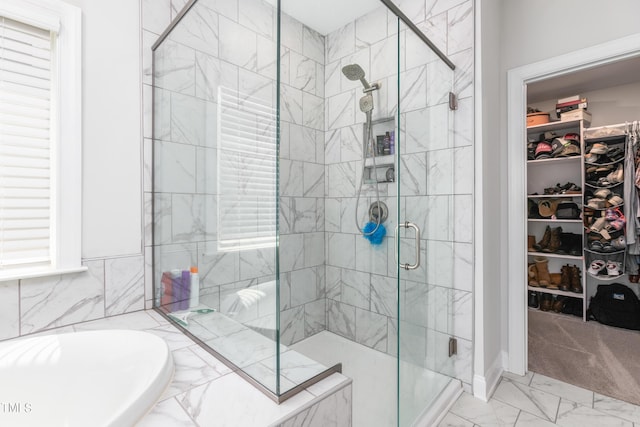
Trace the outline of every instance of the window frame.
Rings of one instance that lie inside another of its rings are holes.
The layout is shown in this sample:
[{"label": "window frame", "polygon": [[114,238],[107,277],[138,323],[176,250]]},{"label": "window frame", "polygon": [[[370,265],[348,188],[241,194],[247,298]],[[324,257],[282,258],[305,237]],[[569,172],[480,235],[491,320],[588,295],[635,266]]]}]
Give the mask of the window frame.
[{"label": "window frame", "polygon": [[52,137],[52,161],[51,264],[46,266],[10,268],[0,271],[0,282],[4,281],[85,271],[81,258],[82,196],[82,24],[81,9],[60,0],[3,0],[0,4],[0,15],[34,26],[57,33],[54,55],[52,59],[55,69],[52,85],[52,98],[56,100],[51,109]]}]

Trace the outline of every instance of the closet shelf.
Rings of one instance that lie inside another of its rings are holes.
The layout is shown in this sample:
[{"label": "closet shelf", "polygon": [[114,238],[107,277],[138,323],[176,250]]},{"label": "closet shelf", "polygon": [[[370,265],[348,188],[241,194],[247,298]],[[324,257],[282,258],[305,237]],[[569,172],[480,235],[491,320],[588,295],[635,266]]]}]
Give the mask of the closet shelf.
[{"label": "closet shelf", "polygon": [[605,252],[595,251],[584,247],[584,251],[589,253],[594,254],[605,257],[608,257],[612,255],[616,255],[625,253],[625,249],[612,252]]},{"label": "closet shelf", "polygon": [[541,218],[543,219],[537,218],[529,218],[528,221],[531,222],[539,222],[566,223],[581,223],[584,222],[580,219],[561,219]]},{"label": "closet shelf", "polygon": [[615,161],[606,163],[592,163],[585,161],[585,165],[588,167],[598,167],[605,166],[614,165],[623,161],[624,159],[624,157],[621,158]]},{"label": "closet shelf", "polygon": [[574,260],[582,260],[583,258],[582,256],[578,256],[562,254],[551,253],[539,252],[528,252],[527,255],[530,256],[543,256],[549,258],[571,259]]},{"label": "closet shelf", "polygon": [[624,273],[620,275],[615,276],[603,275],[594,275],[591,273],[587,271],[588,276],[589,276],[599,281],[611,281],[619,279],[626,275],[626,273]]},{"label": "closet shelf", "polygon": [[593,137],[589,138],[585,137],[584,141],[585,143],[590,142],[605,142],[610,143],[613,141],[617,141],[621,143],[625,141],[626,137],[626,135],[614,135],[610,136],[599,137]]},{"label": "closet shelf", "polygon": [[583,193],[577,193],[575,194],[567,194],[535,195],[528,195],[527,197],[531,199],[544,199],[565,198],[569,198],[582,197]]},{"label": "closet shelf", "polygon": [[585,182],[585,186],[592,188],[599,189],[608,189],[613,188],[620,185],[624,183],[624,182],[615,183],[615,184],[607,186],[599,186],[591,184],[587,182]]},{"label": "closet shelf", "polygon": [[565,157],[560,157],[544,159],[534,160],[529,160],[526,162],[530,165],[543,164],[550,164],[559,165],[565,163],[574,163],[578,160],[582,159],[584,157],[581,155],[577,156]]},{"label": "closet shelf", "polygon": [[556,121],[527,127],[527,132],[536,131],[541,132],[558,130],[570,128],[580,128],[581,120],[572,120],[568,121]]},{"label": "closet shelf", "polygon": [[558,295],[583,299],[584,297],[584,293],[576,293],[568,291],[563,291],[555,289],[551,289],[540,287],[535,287],[529,286],[526,288],[530,291],[534,291],[538,292]]}]

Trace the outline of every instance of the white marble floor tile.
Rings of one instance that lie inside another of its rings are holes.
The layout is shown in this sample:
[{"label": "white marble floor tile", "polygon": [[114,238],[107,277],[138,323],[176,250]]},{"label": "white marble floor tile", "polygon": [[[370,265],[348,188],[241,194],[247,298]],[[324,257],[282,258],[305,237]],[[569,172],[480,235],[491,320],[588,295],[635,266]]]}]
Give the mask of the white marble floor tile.
[{"label": "white marble floor tile", "polygon": [[533,388],[544,391],[571,401],[576,402],[585,406],[592,407],[593,404],[594,392],[569,384],[563,382],[540,374],[535,374],[530,384],[529,385]]},{"label": "white marble floor tile", "polygon": [[470,394],[464,393],[456,402],[451,409],[450,412],[483,427],[499,427],[514,426],[520,411],[513,407],[493,399],[488,402],[484,402],[471,396]]},{"label": "white marble floor tile", "polygon": [[613,398],[596,393],[594,395],[593,408],[604,413],[633,422],[640,426],[640,407],[636,405]]},{"label": "white marble floor tile", "polygon": [[552,427],[556,425],[549,421],[544,420],[528,413],[523,411],[521,411],[517,421],[514,427]]},{"label": "white marble floor tile", "polygon": [[194,341],[185,335],[176,328],[170,325],[146,330],[164,339],[169,347],[171,351],[174,351],[186,347],[188,347],[194,344]]},{"label": "white marble floor tile", "polygon": [[194,422],[180,405],[173,397],[160,402],[143,418],[136,425],[136,427],[156,427],[160,426],[167,427],[197,427],[196,423]]},{"label": "white marble floor tile", "polygon": [[438,427],[472,427],[475,425],[471,422],[449,412],[438,425]]},{"label": "white marble floor tile", "polygon": [[530,371],[523,376],[522,376],[508,372],[503,372],[502,376],[512,381],[521,383],[527,385],[529,385],[534,375],[534,373]]},{"label": "white marble floor tile", "polygon": [[563,399],[560,403],[556,425],[566,427],[584,427],[588,426],[601,427],[633,427],[633,423],[622,419],[614,417],[599,411]]},{"label": "white marble floor tile", "polygon": [[555,421],[557,410],[560,400],[560,398],[549,393],[532,388],[523,384],[509,381],[503,379],[496,390],[494,394],[493,398],[507,404],[549,421]]}]

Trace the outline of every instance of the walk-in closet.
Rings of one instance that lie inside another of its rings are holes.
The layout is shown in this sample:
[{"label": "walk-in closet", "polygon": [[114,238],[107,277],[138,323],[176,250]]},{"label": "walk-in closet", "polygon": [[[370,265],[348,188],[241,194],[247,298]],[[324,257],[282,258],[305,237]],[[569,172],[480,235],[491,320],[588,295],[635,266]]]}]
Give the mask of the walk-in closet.
[{"label": "walk-in closet", "polygon": [[527,158],[522,160],[526,173],[527,209],[526,213],[527,271],[523,271],[528,301],[528,371],[542,374],[597,393],[640,405],[640,361],[634,356],[640,353],[640,269],[640,212],[638,198],[640,191],[640,59],[629,59],[527,84],[527,141]]}]

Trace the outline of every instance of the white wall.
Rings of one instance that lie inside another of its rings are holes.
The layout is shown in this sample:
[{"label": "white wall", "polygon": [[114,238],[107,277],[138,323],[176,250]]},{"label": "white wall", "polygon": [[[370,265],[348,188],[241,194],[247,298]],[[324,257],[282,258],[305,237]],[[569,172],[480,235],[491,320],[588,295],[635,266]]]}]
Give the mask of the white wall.
[{"label": "white wall", "polygon": [[[580,96],[587,98],[588,102],[588,111],[592,116],[592,121],[590,126],[604,126],[629,121],[640,120],[640,74],[637,83],[616,86],[596,91],[581,92]],[[550,111],[552,120],[556,120],[555,109],[556,99],[552,99],[530,105],[543,111]]]},{"label": "white wall", "polygon": [[[534,2],[523,0],[503,1],[501,23],[500,100],[499,107],[500,115],[499,146],[495,147],[485,146],[485,150],[501,152],[500,173],[502,178],[500,186],[501,198],[500,204],[495,207],[495,211],[506,212],[507,204],[507,166],[505,154],[509,144],[506,134],[507,113],[506,104],[507,71],[513,68],[532,63],[637,33],[639,28],[640,2],[632,0],[618,0],[604,4],[598,0],[565,0],[561,2],[550,0],[539,0]],[[487,229],[485,233],[501,233],[501,248],[508,249],[509,239],[506,221],[501,221],[501,230]],[[503,326],[506,326],[508,307],[505,299],[502,305]],[[505,256],[496,267],[501,271],[506,271]],[[502,348],[506,352],[508,343],[503,333]],[[506,277],[502,274],[503,291],[507,289]]]},{"label": "white wall", "polygon": [[507,249],[500,245],[501,234],[500,225],[505,215],[501,210],[494,208],[500,204],[500,168],[495,167],[506,155],[498,148],[499,142],[495,134],[500,125],[499,110],[494,107],[500,102],[499,70],[500,62],[500,22],[502,1],[478,0],[476,9],[479,14],[476,18],[478,29],[475,36],[480,38],[479,49],[476,53],[477,61],[476,91],[480,93],[480,104],[476,111],[476,125],[481,128],[476,134],[477,160],[480,164],[482,172],[476,178],[476,184],[481,186],[476,203],[481,211],[476,222],[476,276],[474,326],[475,330],[474,375],[474,393],[477,397],[486,399],[499,377],[501,360],[501,296],[506,297],[506,292],[501,287],[503,272],[495,267]]},{"label": "white wall", "polygon": [[141,111],[140,34],[140,1],[122,0],[101,1],[87,0],[65,0],[82,8],[83,19],[83,200],[82,255],[84,259],[138,254],[142,254],[142,213],[141,142],[142,138]]}]

